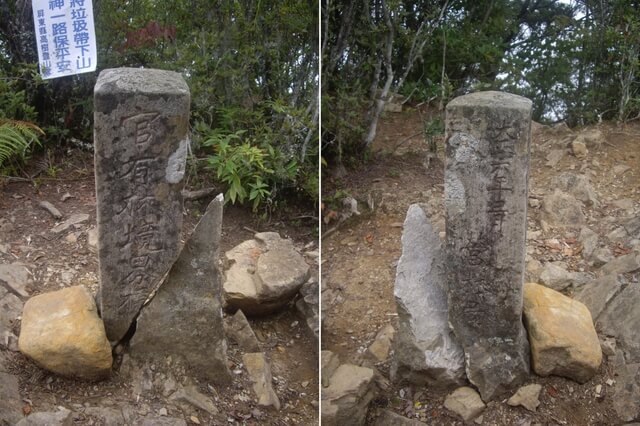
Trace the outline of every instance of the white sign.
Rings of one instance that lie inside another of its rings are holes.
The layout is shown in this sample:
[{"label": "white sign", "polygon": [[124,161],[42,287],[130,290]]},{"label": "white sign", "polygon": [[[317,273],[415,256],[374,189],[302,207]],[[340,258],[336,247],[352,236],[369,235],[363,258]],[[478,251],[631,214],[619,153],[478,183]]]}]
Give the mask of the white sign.
[{"label": "white sign", "polygon": [[93,15],[92,0],[32,0],[32,5],[39,59],[39,68],[43,79],[49,79],[94,71],[96,70],[97,54]]}]

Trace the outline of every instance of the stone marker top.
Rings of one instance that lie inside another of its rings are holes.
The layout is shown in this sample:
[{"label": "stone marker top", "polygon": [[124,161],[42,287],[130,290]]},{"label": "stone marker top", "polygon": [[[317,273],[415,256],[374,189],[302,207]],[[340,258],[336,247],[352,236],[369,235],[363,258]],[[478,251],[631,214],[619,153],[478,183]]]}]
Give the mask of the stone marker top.
[{"label": "stone marker top", "polygon": [[100,73],[94,88],[94,93],[142,93],[158,95],[169,93],[173,95],[185,94],[189,96],[189,89],[184,79],[180,74],[175,72],[155,69],[129,68],[115,68],[113,69],[105,69]]},{"label": "stone marker top", "polygon": [[494,91],[486,91],[473,93],[455,98],[447,104],[447,109],[454,108],[477,108],[498,109],[502,108],[507,109],[515,109],[530,110],[532,106],[532,101],[524,97],[504,92]]}]

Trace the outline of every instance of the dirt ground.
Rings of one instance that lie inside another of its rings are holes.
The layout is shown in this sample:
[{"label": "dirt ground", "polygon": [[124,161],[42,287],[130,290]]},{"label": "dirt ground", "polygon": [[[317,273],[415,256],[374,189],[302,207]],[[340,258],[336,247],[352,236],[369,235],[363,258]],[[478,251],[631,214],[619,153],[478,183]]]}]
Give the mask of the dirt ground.
[{"label": "dirt ground", "polygon": [[[402,224],[409,205],[416,202],[426,203],[428,214],[438,230],[444,231],[443,180],[444,170],[443,139],[439,136],[437,158],[426,168],[427,146],[423,135],[424,121],[436,116],[438,112],[409,110],[402,113],[388,114],[381,120],[373,149],[376,153],[371,161],[341,178],[327,177],[323,182],[323,201],[334,199],[337,191],[357,199],[360,213],[335,228],[335,221],[325,227],[322,243],[322,348],[338,353],[342,362],[364,364],[364,353],[382,327],[390,323],[396,328],[397,317],[393,293],[396,266],[401,253]],[[566,132],[533,125],[529,200],[553,191],[549,184],[551,177],[566,171],[586,173],[598,193],[600,207],[586,207],[587,225],[602,237],[617,227],[628,213],[614,204],[615,200],[630,199],[637,208],[640,197],[640,124],[632,123],[623,128],[604,123],[599,126],[605,137],[605,142],[597,148],[591,148],[585,160],[572,155],[565,142]],[[598,374],[584,385],[559,377],[544,378],[532,375],[529,383],[540,383],[543,387],[540,397],[541,404],[535,413],[507,405],[506,400],[490,402],[483,414],[481,425],[614,425],[622,423],[612,408],[613,387],[606,382],[614,379],[612,361],[605,358]],[[370,406],[367,424],[374,424],[379,409],[388,409],[431,425],[447,425],[462,424],[461,420],[443,407],[445,393],[393,383],[380,392]],[[574,244],[580,228],[540,229],[540,208],[529,208],[527,229],[536,236],[527,240],[527,254],[540,261],[565,260],[572,271],[592,271],[576,250],[559,251],[544,242],[554,238],[567,245]],[[566,153],[554,167],[546,165],[550,143]],[[375,366],[384,377],[389,378],[389,360]],[[625,254],[629,248],[610,246],[615,255]],[[613,166],[627,165],[629,169],[616,174]],[[602,385],[603,395],[596,398],[596,385]]]},{"label": "dirt ground", "polygon": [[[282,406],[280,411],[257,406],[251,383],[241,364],[241,352],[235,344],[230,343],[228,355],[235,378],[229,388],[213,387],[204,382],[195,382],[202,392],[214,400],[218,414],[211,414],[193,407],[183,410],[157,392],[138,394],[139,385],[120,375],[117,369],[121,357],[115,357],[113,374],[110,379],[95,383],[89,383],[58,377],[37,367],[18,352],[9,352],[11,373],[19,375],[21,395],[25,412],[54,411],[56,406],[64,406],[77,413],[73,424],[102,425],[102,421],[84,412],[87,407],[125,408],[135,416],[160,415],[185,419],[188,424],[217,425],[265,425],[318,424],[318,365],[317,342],[292,304],[288,309],[267,317],[249,320],[271,365],[274,387]],[[30,294],[35,295],[73,285],[85,285],[95,294],[99,286],[97,254],[87,241],[89,231],[96,224],[96,204],[92,154],[75,152],[72,156],[61,155],[32,181],[3,180],[0,184],[0,219],[9,224],[0,239],[7,250],[0,253],[0,263],[22,262],[31,272]],[[259,220],[247,209],[229,205],[225,207],[221,253],[252,237],[254,232],[277,231],[281,236],[292,238],[298,248],[317,249],[317,224],[303,220],[289,220],[286,215],[270,217],[270,222]],[[74,213],[89,213],[90,220],[60,234],[49,232],[56,222],[38,203],[45,200],[51,202],[61,210],[66,217]],[[212,197],[186,203],[183,239],[189,235]],[[317,273],[317,263],[308,258],[313,273]],[[36,167],[43,162],[34,159],[30,166]],[[185,381],[186,377],[177,377],[177,381]]]}]

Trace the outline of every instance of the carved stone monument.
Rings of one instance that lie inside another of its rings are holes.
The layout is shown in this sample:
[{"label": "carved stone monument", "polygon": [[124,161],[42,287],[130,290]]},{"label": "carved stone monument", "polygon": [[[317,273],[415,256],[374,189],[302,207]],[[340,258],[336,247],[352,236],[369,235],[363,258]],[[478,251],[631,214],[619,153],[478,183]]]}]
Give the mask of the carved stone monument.
[{"label": "carved stone monument", "polygon": [[144,302],[170,268],[178,254],[182,221],[182,190],[187,150],[190,92],[183,78],[177,73],[162,70],[121,68],[104,70],[99,76],[94,91],[94,127],[99,261],[100,265],[100,308],[108,339],[113,342],[118,341],[125,335]]},{"label": "carved stone monument", "polygon": [[529,373],[529,345],[522,321],[528,173],[530,153],[531,101],[519,96],[498,92],[479,92],[454,99],[447,107],[446,126],[445,200],[446,220],[446,264],[448,288],[449,321],[465,353],[467,377],[480,391],[482,398],[486,401],[516,386],[527,378]]}]

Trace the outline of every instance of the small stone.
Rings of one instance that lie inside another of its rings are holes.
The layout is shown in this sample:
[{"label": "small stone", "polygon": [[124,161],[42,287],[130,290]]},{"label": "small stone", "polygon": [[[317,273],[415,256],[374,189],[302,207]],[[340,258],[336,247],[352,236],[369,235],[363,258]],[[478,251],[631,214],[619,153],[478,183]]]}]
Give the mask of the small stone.
[{"label": "small stone", "polygon": [[190,416],[190,418],[191,422],[197,425],[200,425],[201,424],[199,419],[195,416]]},{"label": "small stone", "polygon": [[11,264],[0,264],[0,287],[3,282],[7,285],[9,290],[13,291],[17,295],[21,297],[28,297],[29,293],[25,290],[29,280],[29,272],[24,265],[17,263]]},{"label": "small stone", "polygon": [[586,219],[582,211],[582,203],[571,195],[563,192],[556,188],[553,193],[545,196],[542,203],[542,220],[556,227],[577,227],[585,223]]},{"label": "small stone", "polygon": [[609,357],[614,356],[616,352],[616,342],[615,338],[606,337],[601,343],[601,347],[604,355],[608,356]]},{"label": "small stone", "polygon": [[92,250],[96,250],[97,249],[98,241],[98,231],[97,227],[91,227],[87,232],[87,242],[89,246]]},{"label": "small stone", "polygon": [[378,331],[374,341],[367,350],[367,354],[374,360],[377,362],[384,362],[388,359],[391,346],[395,331],[392,325],[388,324]]},{"label": "small stone", "polygon": [[334,353],[324,349],[321,353],[321,378],[323,387],[328,387],[330,382],[331,377],[340,365],[339,357]]},{"label": "small stone", "polygon": [[98,315],[94,299],[84,286],[77,286],[35,296],[26,302],[24,306],[19,344],[20,351],[40,366],[57,374],[91,380],[103,378],[109,375],[112,363],[111,347],[106,337],[104,326]]},{"label": "small stone", "polygon": [[242,310],[238,310],[228,321],[228,327],[226,327],[225,332],[229,337],[237,343],[244,352],[257,352],[261,350],[256,336],[247,319]]},{"label": "small stone", "polygon": [[49,213],[53,218],[58,220],[63,218],[63,216],[61,212],[51,203],[47,201],[41,201],[39,205]]},{"label": "small stone", "polygon": [[167,408],[163,407],[158,410],[158,414],[161,416],[167,416],[168,414]]},{"label": "small stone", "polygon": [[540,405],[539,396],[542,386],[538,384],[532,384],[521,387],[506,403],[511,406],[521,406],[525,407],[529,411],[535,412],[538,406]]},{"label": "small stone", "polygon": [[602,274],[622,274],[636,271],[636,270],[640,269],[640,252],[631,252],[631,253],[618,257],[612,260],[601,268]]},{"label": "small stone", "polygon": [[571,145],[572,151],[576,158],[581,159],[585,158],[588,154],[588,150],[585,143],[581,141],[577,140],[574,140]]},{"label": "small stone", "polygon": [[258,399],[258,405],[265,406],[271,406],[280,411],[280,402],[271,384],[272,379],[270,367],[263,353],[248,353],[242,355],[242,360],[253,383],[253,389]]},{"label": "small stone", "polygon": [[170,400],[190,404],[195,407],[214,415],[220,413],[210,398],[200,392],[196,386],[190,385],[181,388],[171,395]]},{"label": "small stone", "polygon": [[595,390],[596,397],[599,397],[601,395],[602,391],[602,386],[601,384],[597,384]]},{"label": "small stone", "polygon": [[67,230],[72,226],[85,222],[90,218],[89,214],[79,213],[71,215],[68,219],[52,228],[51,231],[57,234],[63,232]]},{"label": "small stone", "polygon": [[364,424],[369,404],[375,396],[376,388],[374,381],[374,371],[369,368],[346,364],[339,366],[331,377],[329,386],[323,389],[321,393],[321,423],[328,425],[360,425]]},{"label": "small stone", "polygon": [[460,387],[446,397],[444,403],[445,408],[459,415],[466,422],[473,420],[481,414],[486,407],[479,395],[475,390],[469,387]]},{"label": "small stone", "polygon": [[607,381],[606,379],[606,384],[609,386],[611,386],[616,382],[612,379],[608,379]]}]

